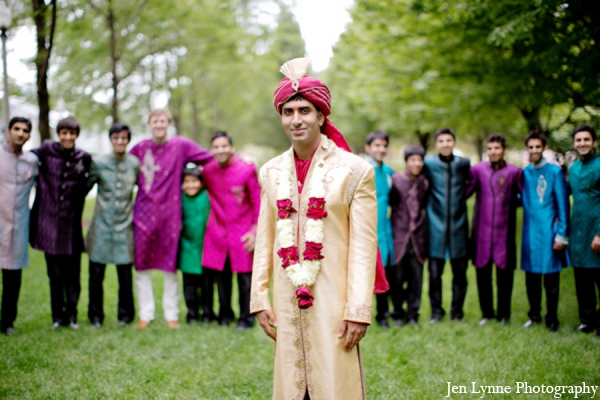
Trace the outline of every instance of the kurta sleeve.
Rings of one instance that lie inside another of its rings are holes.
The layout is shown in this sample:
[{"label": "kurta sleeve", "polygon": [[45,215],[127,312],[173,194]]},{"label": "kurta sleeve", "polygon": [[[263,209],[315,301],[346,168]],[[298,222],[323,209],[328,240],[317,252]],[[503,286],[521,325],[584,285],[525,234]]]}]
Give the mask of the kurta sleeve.
[{"label": "kurta sleeve", "polygon": [[99,180],[99,170],[97,165],[92,158],[92,163],[91,163],[89,175],[87,183],[87,191],[89,192]]},{"label": "kurta sleeve", "polygon": [[568,244],[569,201],[566,183],[562,170],[558,170],[555,179],[555,184],[553,189],[557,207],[557,215],[558,221],[556,221],[556,235],[554,241],[563,244]]},{"label": "kurta sleeve", "polygon": [[349,227],[350,231],[347,284],[347,300],[344,313],[344,320],[362,323],[370,324],[371,320],[373,289],[375,278],[375,269],[377,258],[377,204],[374,169],[370,166],[362,176],[351,202],[349,213]]},{"label": "kurta sleeve", "polygon": [[275,237],[276,215],[273,209],[269,206],[267,189],[266,172],[261,170],[262,190],[260,200],[260,210],[258,218],[257,231],[254,256],[251,290],[250,313],[257,313],[264,310],[272,310],[269,297],[270,283],[273,272],[273,254]]},{"label": "kurta sleeve", "polygon": [[470,181],[468,185],[466,194],[467,198],[468,198],[473,195],[473,193],[477,190],[478,180],[476,171],[474,167],[470,167],[470,171],[469,173],[470,177]]},{"label": "kurta sleeve", "polygon": [[252,211],[252,225],[249,231],[251,234],[256,235],[258,218],[259,218],[261,203],[261,186],[259,182],[258,177],[256,173],[256,169],[253,165],[253,169],[249,178],[247,184]]},{"label": "kurta sleeve", "polygon": [[201,147],[192,141],[186,138],[186,149],[185,153],[186,157],[186,163],[190,162],[202,165],[204,165],[214,158],[211,153],[207,150]]}]

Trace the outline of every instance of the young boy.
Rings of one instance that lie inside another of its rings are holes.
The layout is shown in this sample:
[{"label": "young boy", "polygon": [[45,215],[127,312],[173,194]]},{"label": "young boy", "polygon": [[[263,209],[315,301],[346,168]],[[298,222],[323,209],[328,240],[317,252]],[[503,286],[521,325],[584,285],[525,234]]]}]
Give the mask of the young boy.
[{"label": "young boy", "polygon": [[80,282],[80,273],[81,253],[84,248],[81,220],[85,199],[88,189],[88,177],[92,160],[90,154],[75,148],[75,143],[80,131],[80,125],[75,118],[69,117],[58,122],[57,129],[59,142],[45,141],[40,148],[33,150],[39,159],[39,171],[35,201],[31,212],[30,229],[30,242],[32,247],[44,252],[50,284],[51,306],[53,323],[52,329],[67,325],[77,330],[77,305],[81,289]]},{"label": "young boy", "polygon": [[[179,251],[179,268],[183,274],[183,288],[186,305],[188,310],[187,319],[188,324],[195,324],[199,319],[199,311],[198,290],[201,286],[202,272],[202,260],[205,234],[210,208],[210,201],[206,190],[204,190],[202,179],[202,167],[198,167],[194,164],[188,164],[183,172],[182,195],[182,205],[183,215]],[[202,321],[209,322],[215,319],[212,309],[203,309]],[[201,298],[209,294],[201,291]],[[206,301],[202,301],[203,306]]]},{"label": "young boy", "polygon": [[[405,173],[394,173],[392,177],[393,184],[390,193],[390,204],[392,208],[391,220],[393,239],[394,266],[395,276],[388,278],[391,288],[398,297],[400,304],[396,311],[400,312],[400,318],[404,318],[404,312],[402,308],[402,302],[405,297],[407,301],[407,321],[412,325],[417,325],[418,321],[422,288],[423,267],[426,256],[426,198],[429,187],[429,182],[422,174],[425,152],[421,146],[412,145],[406,148],[404,154],[406,165]],[[406,297],[403,287],[407,281]]]},{"label": "young boy", "polygon": [[125,152],[131,138],[131,131],[127,125],[117,122],[109,129],[109,136],[113,149],[113,153],[93,159],[89,182],[89,188],[98,183],[98,192],[93,219],[86,238],[86,247],[89,257],[89,298],[88,316],[92,325],[100,327],[104,321],[103,300],[103,281],[107,264],[116,264],[119,285],[118,300],[118,323],[123,326],[133,321],[135,313],[133,295],[132,266],[134,258],[133,233],[133,193],[140,167],[138,158]]}]

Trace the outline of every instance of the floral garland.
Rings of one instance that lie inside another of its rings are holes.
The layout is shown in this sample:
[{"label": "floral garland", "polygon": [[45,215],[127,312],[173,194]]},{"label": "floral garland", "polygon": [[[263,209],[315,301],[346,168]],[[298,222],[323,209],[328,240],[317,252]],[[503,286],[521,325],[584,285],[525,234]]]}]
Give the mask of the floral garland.
[{"label": "floral garland", "polygon": [[[291,218],[292,213],[296,213],[291,199],[293,184],[293,157],[285,156],[283,159],[282,174],[277,191],[278,220],[276,224],[279,246],[278,254],[282,261],[282,267],[286,270],[288,278],[296,290],[299,308],[306,309],[312,306],[314,298],[310,289],[315,283],[321,264],[324,234],[324,227],[323,218],[328,217],[325,208],[325,172],[323,160],[316,160],[316,166],[313,170],[308,190],[309,201],[307,215],[305,251],[302,253],[304,262],[300,263],[298,248]],[[321,148],[328,149],[328,138],[321,134]]]}]

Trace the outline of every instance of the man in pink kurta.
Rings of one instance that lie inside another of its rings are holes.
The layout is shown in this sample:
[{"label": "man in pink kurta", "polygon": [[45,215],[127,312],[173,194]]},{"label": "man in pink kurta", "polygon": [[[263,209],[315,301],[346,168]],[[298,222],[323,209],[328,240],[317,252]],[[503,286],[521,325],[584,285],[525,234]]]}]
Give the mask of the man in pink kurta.
[{"label": "man in pink kurta", "polygon": [[131,149],[131,153],[139,158],[141,166],[138,181],[138,191],[133,212],[135,252],[136,284],[136,293],[138,298],[140,321],[137,328],[144,329],[154,318],[154,302],[149,270],[159,270],[165,273],[165,290],[163,294],[163,306],[166,320],[171,328],[177,327],[178,311],[179,287],[176,273],[178,244],[182,218],[181,195],[181,174],[187,162],[203,164],[212,159],[211,154],[190,140],[179,136],[167,137],[167,130],[172,118],[168,110],[155,110],[150,114],[149,123],[153,138],[141,141]]},{"label": "man in pink kurta", "polygon": [[231,305],[232,283],[232,273],[236,273],[238,282],[240,314],[237,325],[239,330],[250,328],[254,322],[254,316],[250,314],[250,290],[256,228],[260,206],[260,195],[261,191],[255,164],[247,162],[236,155],[231,136],[225,132],[219,131],[214,134],[211,140],[212,151],[215,159],[206,165],[203,172],[203,179],[211,200],[211,210],[206,231],[203,260],[203,290],[206,290],[204,310],[212,311],[212,289],[216,278],[218,286],[220,308],[218,320],[220,325],[226,325],[233,320],[234,314]]}]

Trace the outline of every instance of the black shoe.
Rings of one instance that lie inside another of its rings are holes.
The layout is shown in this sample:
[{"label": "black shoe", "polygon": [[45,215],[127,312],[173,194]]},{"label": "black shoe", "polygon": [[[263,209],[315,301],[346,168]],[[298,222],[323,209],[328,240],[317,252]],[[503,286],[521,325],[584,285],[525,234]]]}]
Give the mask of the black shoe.
[{"label": "black shoe", "polygon": [[402,319],[395,319],[394,321],[394,325],[397,327],[402,327],[404,324],[404,320]]},{"label": "black shoe", "polygon": [[415,327],[418,327],[419,325],[418,321],[415,319],[408,319],[407,324]]},{"label": "black shoe", "polygon": [[553,333],[557,333],[559,328],[559,324],[557,323],[553,323],[548,325],[548,330]]},{"label": "black shoe", "polygon": [[187,324],[190,325],[194,325],[198,324],[199,320],[194,318],[191,318],[187,319]]},{"label": "black shoe", "polygon": [[235,331],[244,331],[250,329],[250,327],[245,321],[241,320],[239,320],[235,329]]},{"label": "black shoe", "polygon": [[510,319],[508,318],[503,318],[499,319],[499,321],[502,325],[506,326],[510,325]]},{"label": "black shoe", "polygon": [[378,321],[377,320],[378,325],[382,328],[386,329],[389,328],[389,324],[387,319],[382,320]]},{"label": "black shoe", "polygon": [[219,326],[225,326],[229,325],[232,321],[231,319],[224,319],[219,321]]},{"label": "black shoe", "polygon": [[2,333],[8,336],[14,335],[16,333],[13,327],[11,326],[8,327],[0,329]]},{"label": "black shoe", "polygon": [[600,337],[600,328],[599,328],[596,333],[596,336],[599,337]]},{"label": "black shoe", "polygon": [[102,325],[102,321],[98,318],[93,318],[90,323],[91,323],[91,325],[97,328],[100,328]]},{"label": "black shoe", "polygon": [[209,324],[213,322],[214,320],[215,319],[208,316],[204,316],[201,318],[201,322],[205,324]]},{"label": "black shoe", "polygon": [[456,316],[451,316],[451,320],[454,321],[458,322],[462,322],[463,318],[463,316],[458,316],[454,315]]},{"label": "black shoe", "polygon": [[432,315],[432,316],[429,322],[431,323],[429,324],[436,324],[440,322],[443,317],[440,315]]},{"label": "black shoe", "polygon": [[594,327],[591,326],[586,324],[582,324],[573,330],[574,332],[589,333],[593,332],[595,330]]}]

